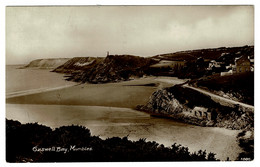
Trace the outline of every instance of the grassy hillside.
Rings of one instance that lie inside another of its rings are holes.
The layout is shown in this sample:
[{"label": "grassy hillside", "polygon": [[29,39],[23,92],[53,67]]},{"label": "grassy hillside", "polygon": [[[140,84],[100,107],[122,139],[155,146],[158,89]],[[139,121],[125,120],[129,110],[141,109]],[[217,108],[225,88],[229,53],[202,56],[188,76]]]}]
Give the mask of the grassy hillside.
[{"label": "grassy hillside", "polygon": [[129,80],[130,77],[141,77],[146,74],[149,74],[149,66],[156,63],[156,61],[150,58],[146,58],[137,56],[127,55],[110,55],[105,58],[92,58],[90,57],[74,58],[69,61],[63,65],[55,69],[54,72],[58,72],[65,73],[69,74],[68,80],[72,80],[78,82],[102,83],[122,81]]},{"label": "grassy hillside", "polygon": [[74,57],[65,63],[59,66],[55,69],[54,68],[53,72],[66,73],[71,74],[69,73],[74,73],[83,71],[88,70],[92,68],[97,64],[104,60],[104,58],[100,57],[101,58],[89,57]]},{"label": "grassy hillside", "polygon": [[210,76],[199,79],[198,79],[193,80],[189,83],[197,87],[200,87],[208,89],[211,91],[221,91],[229,94],[236,98],[240,101],[249,104],[254,105],[254,73],[249,72],[251,73],[244,73],[228,76],[220,76],[214,75],[216,76]]},{"label": "grassy hillside", "polygon": [[219,58],[220,57],[222,53],[228,53],[235,57],[237,56],[236,53],[241,52],[238,54],[245,54],[250,55],[248,56],[254,55],[254,46],[244,46],[242,47],[222,47],[218,48],[202,49],[195,50],[181,51],[179,52],[162,54],[154,56],[153,58],[155,58],[163,60],[174,60],[176,61],[181,60],[192,61],[197,60],[197,58],[201,57],[205,59],[215,60]]},{"label": "grassy hillside", "polygon": [[[64,64],[53,70],[55,72],[63,73],[68,74],[66,79],[78,82],[103,83],[123,81],[128,80],[135,77],[141,77],[145,75],[164,76],[173,76],[181,78],[197,78],[201,77],[205,75],[209,75],[206,69],[210,60],[217,60],[224,61],[228,66],[230,63],[234,63],[235,58],[243,55],[247,55],[253,58],[254,56],[254,46],[245,46],[241,47],[233,47],[227,48],[225,47],[209,49],[191,50],[172,53],[156,55],[156,56],[144,58],[144,57],[129,55],[109,55],[105,58],[83,57],[76,57],[71,59]],[[172,67],[154,68],[150,67],[153,65],[160,62],[162,60],[182,61],[186,62],[185,64]]]},{"label": "grassy hillside", "polygon": [[68,61],[70,59],[68,58],[54,58],[52,59],[39,59],[31,61],[29,64],[22,68],[56,68],[61,65]]}]

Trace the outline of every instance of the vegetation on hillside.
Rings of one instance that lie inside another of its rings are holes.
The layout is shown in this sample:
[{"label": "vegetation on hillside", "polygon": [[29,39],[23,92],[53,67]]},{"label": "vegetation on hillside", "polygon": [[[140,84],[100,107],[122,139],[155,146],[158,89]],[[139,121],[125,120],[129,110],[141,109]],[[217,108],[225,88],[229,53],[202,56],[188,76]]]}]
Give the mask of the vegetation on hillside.
[{"label": "vegetation on hillside", "polygon": [[236,74],[228,76],[210,76],[199,79],[191,80],[190,84],[197,87],[201,87],[205,89],[207,89],[211,91],[221,91],[229,94],[236,98],[240,101],[251,105],[254,105],[254,73],[248,72],[250,73],[244,73]]},{"label": "vegetation on hillside", "polygon": [[254,46],[243,46],[241,47],[224,47],[216,48],[202,49],[192,50],[182,51],[171,53],[162,54],[154,56],[153,58],[155,58],[163,60],[184,61],[182,60],[191,61],[195,61],[200,57],[202,57],[204,59],[216,60],[220,57],[222,53],[229,53],[233,58],[237,57],[236,53],[240,52],[240,54],[245,54],[251,56],[249,55],[254,55]]},{"label": "vegetation on hillside", "polygon": [[[189,88],[182,87],[181,85],[176,85],[171,87],[158,90],[151,95],[149,101],[144,105],[139,105],[135,108],[138,110],[145,111],[154,115],[158,115],[168,117],[188,123],[203,126],[209,126],[224,127],[228,129],[234,129],[238,130],[245,129],[252,129],[254,126],[254,113],[250,110],[248,110],[238,106],[230,107],[222,105],[212,100],[210,96],[204,94]],[[211,119],[202,119],[192,116],[187,116],[184,112],[192,113],[192,110],[196,107],[201,107],[206,108],[211,115]]]},{"label": "vegetation on hillside", "polygon": [[[122,81],[128,80],[132,77],[141,77],[144,75],[150,75],[149,66],[157,62],[150,58],[146,58],[137,56],[127,55],[110,55],[105,58],[89,58],[91,57],[86,58],[82,57],[83,58],[74,58],[69,61],[63,65],[52,71],[57,72],[65,73],[69,74],[67,80],[70,80],[78,82],[102,83]],[[74,66],[78,63],[85,64],[81,66]]]},{"label": "vegetation on hillside", "polygon": [[125,161],[213,161],[217,160],[214,153],[207,154],[206,151],[199,150],[198,152],[190,153],[187,147],[184,147],[175,143],[170,147],[166,147],[155,142],[146,141],[145,139],[140,139],[137,141],[131,141],[126,137],[122,138],[114,137],[103,140],[96,136],[92,136],[87,128],[80,126],[64,126],[53,130],[50,128],[36,123],[24,124],[19,123],[18,121],[6,120],[6,158],[7,162],[90,162],[96,162]]},{"label": "vegetation on hillside", "polygon": [[[254,46],[245,46],[241,47],[234,47],[228,48],[224,47],[220,48],[207,49],[191,50],[178,52],[158,55],[151,57],[146,58],[137,56],[129,55],[109,55],[105,58],[83,57],[77,57],[73,58],[57,68],[53,70],[54,72],[67,73],[67,80],[70,80],[78,82],[103,83],[111,82],[115,82],[127,80],[134,77],[141,77],[145,75],[164,76],[173,76],[181,78],[199,78],[206,75],[210,75],[214,72],[220,72],[225,70],[225,66],[222,68],[214,70],[210,72],[206,70],[210,61],[213,60],[217,60],[225,63],[225,65],[229,65],[230,63],[234,63],[235,58],[243,55],[247,55],[253,58],[254,56]],[[186,61],[185,65],[177,65],[174,67],[151,68],[151,66],[161,61],[161,60],[180,61]]]},{"label": "vegetation on hillside", "polygon": [[54,69],[53,72],[56,72],[68,74],[72,74],[81,73],[79,72],[90,70],[92,68],[93,68],[99,63],[105,59],[102,57],[96,57],[98,58],[92,57],[75,57],[71,59],[70,60]]},{"label": "vegetation on hillside", "polygon": [[252,131],[247,131],[245,130],[239,133],[237,137],[237,138],[239,145],[243,150],[244,151],[240,153],[237,159],[237,160],[242,161],[252,161],[254,158],[254,129],[250,130]]},{"label": "vegetation on hillside", "polygon": [[[155,73],[158,75],[165,75],[172,76],[180,78],[186,78],[195,79],[200,78],[204,76],[209,76],[215,73],[218,73],[226,71],[226,66],[230,65],[235,63],[235,58],[241,57],[243,55],[249,56],[252,59],[254,59],[254,46],[245,46],[241,47],[233,47],[227,48],[225,47],[209,49],[204,49],[184,51],[159,55],[152,57],[161,60],[182,61],[186,61],[186,65],[167,69],[168,68],[162,69],[161,68],[162,72],[158,71]],[[215,60],[223,63],[220,68],[215,68],[214,66],[212,70],[207,70],[207,66],[208,68],[210,60]]]},{"label": "vegetation on hillside", "polygon": [[248,111],[239,107],[239,106],[232,107],[224,106],[212,100],[210,96],[204,94],[189,88],[182,87],[182,86],[177,85],[166,89],[172,93],[177,100],[182,104],[192,109],[196,106],[207,108],[208,108],[209,113],[210,112],[212,116],[211,118],[213,122],[213,125],[219,127],[225,127],[231,129],[252,129],[254,126],[254,114],[252,111]]},{"label": "vegetation on hillside", "polygon": [[20,69],[27,68],[34,68],[47,69],[51,69],[56,68],[61,65],[65,63],[70,59],[68,58],[52,58],[48,59],[39,59],[31,61],[28,65],[25,66],[20,68]]}]

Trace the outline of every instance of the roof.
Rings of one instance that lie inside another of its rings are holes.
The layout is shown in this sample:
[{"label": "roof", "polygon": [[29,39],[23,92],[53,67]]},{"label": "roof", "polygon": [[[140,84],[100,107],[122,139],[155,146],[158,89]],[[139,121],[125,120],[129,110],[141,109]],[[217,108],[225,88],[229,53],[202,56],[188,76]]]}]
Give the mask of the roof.
[{"label": "roof", "polygon": [[238,65],[246,61],[250,62],[251,61],[247,58],[249,57],[243,56],[242,56],[238,58],[235,58],[235,62],[237,66]]}]

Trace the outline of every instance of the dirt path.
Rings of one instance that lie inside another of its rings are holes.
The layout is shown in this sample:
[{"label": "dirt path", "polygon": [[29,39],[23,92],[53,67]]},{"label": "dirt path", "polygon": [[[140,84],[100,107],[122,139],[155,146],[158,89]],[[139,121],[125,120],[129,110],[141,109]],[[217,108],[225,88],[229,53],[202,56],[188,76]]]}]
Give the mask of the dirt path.
[{"label": "dirt path", "polygon": [[[248,108],[252,110],[254,110],[254,106],[250,105],[240,102],[230,99],[225,98],[220,96],[207,91],[202,89],[193,87],[188,85],[189,84],[187,84],[183,85],[183,86],[197,91],[210,96],[214,98],[229,104],[235,105],[239,105],[243,107]],[[162,82],[172,83],[174,82],[170,79],[165,79],[161,80],[163,79],[159,80]]]},{"label": "dirt path", "polygon": [[225,98],[220,96],[207,91],[202,89],[193,87],[186,84],[182,86],[187,87],[189,88],[197,91],[210,96],[220,100],[234,105],[238,105],[242,106],[246,108],[250,108],[250,109],[254,110],[254,106],[253,106],[240,102],[230,99]]}]

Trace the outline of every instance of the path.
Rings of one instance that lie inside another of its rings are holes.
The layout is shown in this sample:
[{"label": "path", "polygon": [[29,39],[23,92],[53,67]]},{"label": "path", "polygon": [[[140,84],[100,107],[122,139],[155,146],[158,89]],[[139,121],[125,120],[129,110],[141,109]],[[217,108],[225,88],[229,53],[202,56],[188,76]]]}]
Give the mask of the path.
[{"label": "path", "polygon": [[230,99],[225,98],[220,96],[207,91],[202,89],[193,87],[186,84],[184,85],[183,86],[197,91],[210,96],[226,102],[229,103],[233,104],[234,105],[239,105],[244,107],[249,108],[254,110],[254,106],[250,105],[240,102]]},{"label": "path", "polygon": [[[202,89],[193,87],[188,85],[189,84],[184,84],[183,86],[197,91],[210,96],[221,101],[223,101],[230,104],[235,105],[239,105],[243,107],[248,108],[252,110],[254,110],[254,106],[250,105],[240,102],[230,99],[225,98],[220,96],[207,91]],[[160,81],[169,83],[173,83],[174,82],[170,79],[162,79],[164,80],[160,80]]]}]

